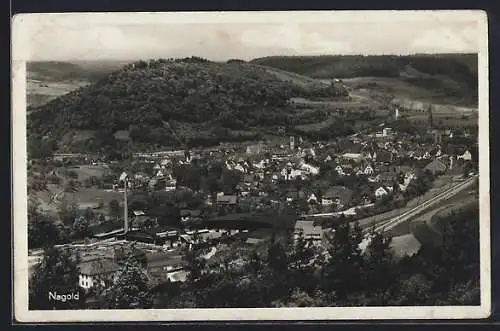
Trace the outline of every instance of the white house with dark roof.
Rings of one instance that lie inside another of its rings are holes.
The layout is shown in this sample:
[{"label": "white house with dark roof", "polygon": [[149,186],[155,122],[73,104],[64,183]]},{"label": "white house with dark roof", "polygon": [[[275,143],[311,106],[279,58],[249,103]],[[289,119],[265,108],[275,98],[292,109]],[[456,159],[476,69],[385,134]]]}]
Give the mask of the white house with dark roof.
[{"label": "white house with dark roof", "polygon": [[317,203],[318,201],[318,199],[314,193],[312,193],[309,197],[307,201],[309,202],[307,203]]},{"label": "white house with dark roof", "polygon": [[376,198],[380,198],[390,193],[388,191],[384,186],[381,186],[375,190],[374,194]]},{"label": "white house with dark roof", "polygon": [[101,258],[85,261],[84,261],[79,264],[79,279],[78,283],[80,287],[87,290],[97,285],[98,284],[105,285],[106,281],[114,281],[114,274],[119,268],[118,264],[111,259]]},{"label": "white house with dark roof", "polygon": [[461,155],[457,156],[457,159],[461,159],[465,161],[471,161],[472,159],[472,155],[469,150],[467,150]]},{"label": "white house with dark roof", "polygon": [[372,175],[374,172],[374,170],[372,166],[371,165],[367,165],[364,170],[364,174],[367,175]]}]

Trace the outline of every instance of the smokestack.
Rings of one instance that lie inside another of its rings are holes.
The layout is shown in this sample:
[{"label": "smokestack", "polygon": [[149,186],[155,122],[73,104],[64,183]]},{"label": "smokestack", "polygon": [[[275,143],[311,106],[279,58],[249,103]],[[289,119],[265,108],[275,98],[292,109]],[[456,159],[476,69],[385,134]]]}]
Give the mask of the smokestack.
[{"label": "smokestack", "polygon": [[127,192],[128,181],[127,177],[124,181],[124,229],[125,235],[128,231],[128,211]]}]

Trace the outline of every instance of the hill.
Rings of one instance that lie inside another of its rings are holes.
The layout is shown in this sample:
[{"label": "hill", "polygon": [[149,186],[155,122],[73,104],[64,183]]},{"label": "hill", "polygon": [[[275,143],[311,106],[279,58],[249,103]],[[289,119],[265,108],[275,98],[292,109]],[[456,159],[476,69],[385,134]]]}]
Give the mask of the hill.
[{"label": "hill", "polygon": [[448,97],[450,101],[465,105],[476,105],[478,97],[478,63],[477,54],[441,54],[437,55],[383,56],[293,56],[276,56],[253,59],[251,63],[262,65],[300,74],[319,79],[373,77],[393,78],[392,86],[402,83],[417,89],[430,89],[438,93],[440,97]]},{"label": "hill", "polygon": [[68,93],[80,87],[88,85],[106,76],[106,74],[118,69],[127,62],[121,61],[100,61],[77,61],[73,62],[53,61],[40,61],[28,62],[26,67],[27,79],[27,103],[29,107],[38,107],[60,96]]},{"label": "hill", "polygon": [[102,78],[110,72],[118,69],[125,64],[123,61],[78,61],[74,62],[54,61],[34,61],[32,62],[28,62],[26,68],[28,81],[29,80],[41,81],[45,83],[55,82],[57,83],[73,81],[79,81],[94,82]]},{"label": "hill", "polygon": [[[117,150],[121,151],[148,150],[164,147],[177,147],[185,143],[189,145],[212,145],[222,141],[236,141],[258,139],[263,132],[276,132],[276,126],[291,126],[316,120],[321,114],[309,111],[305,117],[303,111],[292,106],[289,100],[294,97],[311,98],[339,98],[347,95],[346,91],[339,83],[319,84],[315,81],[300,84],[288,79],[283,79],[258,66],[246,63],[216,63],[197,58],[188,58],[179,60],[166,59],[134,62],[108,74],[87,86],[81,87],[38,107],[29,107],[28,112],[28,149],[32,157],[54,151],[84,151],[88,152]],[[130,134],[131,142],[115,138],[114,133],[126,129]]]}]

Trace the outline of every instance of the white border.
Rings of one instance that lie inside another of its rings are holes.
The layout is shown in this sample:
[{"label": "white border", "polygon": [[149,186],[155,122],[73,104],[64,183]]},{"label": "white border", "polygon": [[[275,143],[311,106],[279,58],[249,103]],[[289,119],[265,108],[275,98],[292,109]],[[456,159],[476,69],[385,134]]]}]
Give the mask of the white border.
[{"label": "white border", "polygon": [[[289,320],[363,320],[386,319],[472,319],[489,317],[491,310],[490,209],[489,188],[489,125],[487,16],[485,11],[361,11],[321,12],[234,12],[172,13],[106,13],[24,14],[15,16],[12,25],[12,51],[13,107],[12,112],[13,156],[13,208],[15,212],[13,217],[14,247],[14,317],[18,322],[153,321],[188,321]],[[28,311],[27,193],[26,112],[26,61],[28,55],[30,32],[35,31],[41,22],[46,22],[57,18],[57,24],[73,25],[77,19],[79,24],[94,24],[101,22],[109,25],[116,24],[137,24],[145,22],[152,24],[186,23],[275,22],[293,21],[302,22],[338,21],[417,20],[476,20],[480,31],[485,33],[479,40],[478,66],[479,74],[479,120],[480,213],[481,306],[399,307],[346,307],[324,308],[267,308],[245,309],[176,309],[154,310],[93,310],[71,311]]]}]

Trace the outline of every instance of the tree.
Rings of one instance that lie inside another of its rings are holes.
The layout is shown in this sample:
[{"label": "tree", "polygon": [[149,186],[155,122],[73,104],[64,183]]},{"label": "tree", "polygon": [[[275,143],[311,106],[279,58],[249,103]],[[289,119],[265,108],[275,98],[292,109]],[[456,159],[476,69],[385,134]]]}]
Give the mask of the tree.
[{"label": "tree", "polygon": [[431,288],[432,284],[424,275],[420,274],[415,274],[406,279],[400,280],[399,285],[398,295],[391,300],[391,304],[400,305],[432,305],[431,296]]},{"label": "tree", "polygon": [[67,242],[67,239],[61,231],[64,230],[64,227],[61,229],[56,226],[56,221],[52,219],[45,215],[38,215],[35,219],[28,221],[28,248],[50,247],[57,244],[61,244]]},{"label": "tree", "polygon": [[273,302],[272,301],[271,306],[276,307],[321,307],[327,305],[327,299],[325,294],[321,290],[315,291],[312,295],[298,288],[293,290],[290,296]]},{"label": "tree", "polygon": [[[189,273],[188,276],[188,282],[191,284],[195,284],[203,275],[205,270],[206,262],[202,255],[202,250],[193,247],[191,248],[186,248],[184,252],[184,258],[187,263],[187,268]],[[199,239],[196,233],[193,237],[193,242],[197,242]]]},{"label": "tree", "polygon": [[75,220],[73,224],[73,231],[72,236],[77,239],[86,238],[89,234],[89,225],[87,219],[82,216]]},{"label": "tree", "polygon": [[39,206],[40,208],[40,203],[36,197],[30,195],[28,199],[28,221],[33,220],[39,216],[40,215]]},{"label": "tree", "polygon": [[[42,262],[36,266],[29,282],[29,309],[38,310],[65,309],[80,309],[84,308],[84,293],[79,289],[78,282],[79,269],[78,268],[78,259],[74,258],[69,250],[57,249],[53,247],[45,250]],[[49,292],[57,292],[60,294],[75,293],[79,293],[79,300],[75,301],[60,302],[49,300]]]},{"label": "tree", "polygon": [[[308,285],[308,283],[306,280],[310,278],[313,274],[315,266],[313,263],[313,259],[316,253],[314,247],[309,243],[308,243],[304,237],[303,232],[300,232],[298,236],[290,246],[288,250],[288,262],[289,268],[293,271],[295,280],[300,284]],[[306,288],[310,288],[309,286]]]},{"label": "tree", "polygon": [[117,218],[121,215],[121,211],[119,203],[117,200],[114,199],[109,202],[108,207],[109,212],[110,216]]},{"label": "tree", "polygon": [[60,203],[59,207],[58,208],[58,214],[59,220],[60,220],[65,224],[69,225],[73,224],[74,221],[78,215],[78,207],[75,202],[70,202],[65,198],[63,198]]},{"label": "tree", "polygon": [[374,296],[377,304],[380,305],[386,305],[390,297],[390,293],[388,291],[390,286],[397,281],[397,277],[392,250],[390,246],[392,238],[381,233],[377,232],[372,235],[370,242],[365,252],[364,271],[364,282],[366,291]]},{"label": "tree", "polygon": [[121,262],[120,268],[115,275],[116,279],[114,283],[110,288],[105,295],[105,302],[107,302],[110,309],[146,309],[152,307],[152,302],[148,287],[148,278],[141,264],[134,255],[129,254],[124,261]]},{"label": "tree", "polygon": [[94,212],[91,208],[86,208],[83,214],[83,217],[88,221],[95,220],[96,218],[96,216]]},{"label": "tree", "polygon": [[362,281],[362,271],[363,259],[361,250],[359,246],[362,240],[361,229],[357,226],[351,228],[350,224],[346,222],[337,227],[334,234],[327,236],[328,244],[328,252],[330,256],[325,266],[324,277],[324,285],[329,292],[334,291],[336,296],[340,299],[345,299],[348,293],[355,290]]}]

